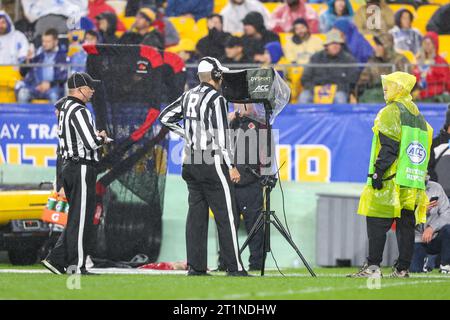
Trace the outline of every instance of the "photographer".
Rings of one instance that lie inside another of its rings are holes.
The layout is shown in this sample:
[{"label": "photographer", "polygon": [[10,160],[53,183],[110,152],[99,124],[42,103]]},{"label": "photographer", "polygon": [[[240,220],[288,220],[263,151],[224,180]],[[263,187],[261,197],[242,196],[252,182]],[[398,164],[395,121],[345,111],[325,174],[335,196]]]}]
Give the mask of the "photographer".
[{"label": "photographer", "polygon": [[[256,222],[262,210],[263,204],[263,192],[260,180],[253,172],[260,174],[260,167],[261,163],[260,159],[259,146],[261,124],[250,117],[253,111],[253,107],[250,103],[243,105],[234,105],[238,111],[229,114],[230,126],[236,132],[235,137],[235,143],[236,147],[235,154],[235,159],[236,167],[240,174],[240,181],[235,186],[235,197],[238,215],[242,213],[247,233],[249,233]],[[263,254],[263,247],[264,235],[262,227],[252,239],[249,243],[250,252],[249,263],[249,271],[260,270],[262,266]],[[239,217],[235,218],[240,222]]]},{"label": "photographer", "polygon": [[414,253],[411,265],[411,272],[422,272],[424,268],[424,260],[427,254],[433,255],[440,254],[441,258],[440,269],[441,273],[450,273],[450,203],[441,185],[432,181],[427,181],[426,192],[430,200],[427,212],[427,222],[416,226],[415,237],[415,244]]}]

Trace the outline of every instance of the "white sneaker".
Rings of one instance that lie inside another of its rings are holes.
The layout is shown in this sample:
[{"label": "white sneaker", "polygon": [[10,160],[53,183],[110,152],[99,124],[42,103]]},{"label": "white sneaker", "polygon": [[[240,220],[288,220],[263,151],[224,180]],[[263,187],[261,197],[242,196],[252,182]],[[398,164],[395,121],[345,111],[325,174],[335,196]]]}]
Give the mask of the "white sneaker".
[{"label": "white sneaker", "polygon": [[347,275],[347,277],[356,278],[382,278],[382,273],[380,267],[375,265],[370,265],[364,264],[362,268],[356,273]]},{"label": "white sneaker", "polygon": [[440,272],[444,274],[450,274],[450,265],[440,265]]}]

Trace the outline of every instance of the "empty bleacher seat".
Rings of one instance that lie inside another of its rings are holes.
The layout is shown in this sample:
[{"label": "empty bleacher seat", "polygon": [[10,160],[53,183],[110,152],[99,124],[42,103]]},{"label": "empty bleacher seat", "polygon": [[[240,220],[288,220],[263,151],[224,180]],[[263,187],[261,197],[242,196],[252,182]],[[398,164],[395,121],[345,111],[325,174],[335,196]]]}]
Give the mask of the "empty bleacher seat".
[{"label": "empty bleacher seat", "polygon": [[426,31],[426,26],[428,22],[434,13],[440,6],[438,5],[423,5],[418,8],[416,12],[416,17],[412,25],[413,27],[418,29],[423,35]]},{"label": "empty bleacher seat", "polygon": [[169,17],[170,22],[171,21],[175,28],[178,31],[180,39],[184,38],[191,39],[195,41],[197,37],[196,33],[195,35],[196,24],[194,19],[189,17],[183,16],[179,17]]},{"label": "empty bleacher seat", "polygon": [[216,13],[220,13],[223,8],[227,5],[228,1],[229,0],[214,0],[214,7],[213,12]]},{"label": "empty bleacher seat", "polygon": [[0,103],[12,103],[16,102],[16,98],[14,90],[15,85],[17,81],[22,79],[20,74],[16,68],[11,66],[0,66]]},{"label": "empty bleacher seat", "polygon": [[450,62],[450,35],[440,35],[439,38],[439,53],[449,64]]},{"label": "empty bleacher seat", "polygon": [[120,18],[126,29],[126,30],[130,30],[135,21],[135,17],[134,16],[132,17],[128,17],[122,16],[124,17],[120,17]]},{"label": "empty bleacher seat", "polygon": [[413,13],[414,15],[416,12],[416,10],[414,6],[413,5],[405,4],[390,4],[388,5],[394,13],[400,10],[401,9],[406,9]]}]

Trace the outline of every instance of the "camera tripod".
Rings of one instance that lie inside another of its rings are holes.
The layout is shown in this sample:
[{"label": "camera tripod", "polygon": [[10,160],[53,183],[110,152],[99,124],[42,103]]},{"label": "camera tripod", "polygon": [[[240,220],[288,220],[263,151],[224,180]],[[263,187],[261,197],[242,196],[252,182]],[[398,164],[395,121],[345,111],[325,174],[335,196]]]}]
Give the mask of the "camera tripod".
[{"label": "camera tripod", "polygon": [[[274,225],[275,227],[295,251],[308,270],[312,277],[316,277],[316,275],[306,260],[277,216],[276,216],[275,211],[271,211],[270,204],[270,195],[273,188],[275,188],[277,180],[275,175],[260,175],[248,166],[245,168],[258,178],[264,189],[264,208],[249,233],[248,237],[240,249],[240,255],[242,253],[249,243],[261,228],[263,228],[264,235],[263,246],[263,257],[261,271],[261,276],[264,276],[265,268],[265,263],[268,252],[271,252],[270,233],[270,224]],[[264,102],[266,113],[267,139],[267,150],[269,154],[271,151],[271,127],[270,120],[271,110]]]}]

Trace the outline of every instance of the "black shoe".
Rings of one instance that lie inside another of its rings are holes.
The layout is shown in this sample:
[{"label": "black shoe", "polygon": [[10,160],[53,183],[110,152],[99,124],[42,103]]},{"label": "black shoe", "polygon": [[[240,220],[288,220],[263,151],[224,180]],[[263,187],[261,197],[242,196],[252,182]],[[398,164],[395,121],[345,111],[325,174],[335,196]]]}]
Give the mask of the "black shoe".
[{"label": "black shoe", "polygon": [[205,271],[197,271],[193,269],[189,269],[187,273],[187,276],[210,276],[210,274]]},{"label": "black shoe", "polygon": [[214,272],[226,272],[227,270],[228,269],[224,266],[220,265],[215,269],[211,271]]},{"label": "black shoe", "polygon": [[257,267],[259,266],[254,267],[256,266],[250,266],[248,270],[251,271],[261,271],[262,266],[261,268],[261,266]]},{"label": "black shoe", "polygon": [[61,275],[66,273],[66,272],[65,268],[50,261],[50,260],[45,259],[41,261],[42,265],[50,271],[55,274]]},{"label": "black shoe", "polygon": [[93,273],[86,270],[82,271],[81,270],[81,275],[84,276],[98,276],[101,274],[95,273]]},{"label": "black shoe", "polygon": [[248,277],[252,276],[248,274],[247,271],[243,270],[241,271],[232,271],[227,272],[227,276],[244,277]]}]

